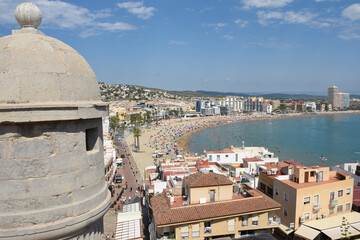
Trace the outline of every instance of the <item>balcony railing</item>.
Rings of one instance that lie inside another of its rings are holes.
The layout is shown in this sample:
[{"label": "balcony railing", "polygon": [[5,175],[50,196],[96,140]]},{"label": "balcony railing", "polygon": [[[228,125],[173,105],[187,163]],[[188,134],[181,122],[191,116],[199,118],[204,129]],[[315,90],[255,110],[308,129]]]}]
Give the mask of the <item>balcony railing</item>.
[{"label": "balcony railing", "polygon": [[280,219],[278,216],[272,216],[274,217],[270,217],[268,220],[268,226],[276,226],[280,225],[281,220]]},{"label": "balcony railing", "polygon": [[313,205],[313,210],[317,210],[321,209],[321,208],[320,204],[315,204],[317,205]]},{"label": "balcony railing", "polygon": [[338,200],[336,199],[332,199],[334,200],[330,200],[329,205],[331,207],[336,207],[334,206],[338,205]]},{"label": "balcony railing", "polygon": [[211,227],[205,227],[204,232],[206,234],[211,234],[212,230]]}]

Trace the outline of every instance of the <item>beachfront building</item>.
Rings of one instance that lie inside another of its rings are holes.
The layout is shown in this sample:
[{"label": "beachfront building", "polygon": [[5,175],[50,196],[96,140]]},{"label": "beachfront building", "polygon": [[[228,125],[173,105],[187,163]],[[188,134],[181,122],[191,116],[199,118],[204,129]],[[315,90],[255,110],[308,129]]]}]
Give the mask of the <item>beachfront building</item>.
[{"label": "beachfront building", "polygon": [[336,86],[332,86],[328,88],[328,100],[330,104],[331,104],[333,109],[344,109],[349,107],[350,100],[350,96],[349,93],[338,92],[338,88]]},{"label": "beachfront building", "polygon": [[337,165],[333,166],[332,169],[333,171],[337,171],[342,172],[351,176],[354,180],[354,186],[360,186],[360,163],[356,162],[354,163],[344,163]]},{"label": "beachfront building", "polygon": [[244,111],[251,112],[256,112],[271,113],[272,111],[272,106],[269,101],[263,101],[265,100],[261,97],[248,97],[244,102]]},{"label": "beachfront building", "polygon": [[347,174],[336,171],[330,171],[329,167],[321,167],[317,166],[307,167],[292,161],[287,161],[274,164],[266,164],[259,176],[260,186],[261,191],[270,196],[272,195],[274,200],[280,203],[283,207],[277,213],[281,218],[282,222],[294,230],[298,229],[302,223],[312,220],[320,219],[350,212],[351,210],[353,198],[353,179]]},{"label": "beachfront building", "polygon": [[277,157],[265,147],[245,147],[244,144],[241,148],[230,146],[230,148],[222,149],[224,150],[214,151],[204,151],[209,162],[217,162],[221,164],[225,164],[236,163],[242,164],[244,158],[254,158],[256,157],[261,159],[265,162],[278,162],[278,157]]},{"label": "beachfront building", "polygon": [[171,192],[164,192],[156,196],[151,199],[151,207],[153,214],[153,229],[150,228],[150,235],[159,238],[166,236],[177,240],[184,239],[213,239],[221,237],[234,238],[249,235],[258,235],[270,232],[271,230],[279,225],[279,218],[275,215],[275,211],[279,210],[281,206],[275,201],[256,190],[247,188],[246,186],[234,185],[232,181],[221,175],[213,173],[198,173],[188,176],[183,179],[182,195],[176,195]]}]

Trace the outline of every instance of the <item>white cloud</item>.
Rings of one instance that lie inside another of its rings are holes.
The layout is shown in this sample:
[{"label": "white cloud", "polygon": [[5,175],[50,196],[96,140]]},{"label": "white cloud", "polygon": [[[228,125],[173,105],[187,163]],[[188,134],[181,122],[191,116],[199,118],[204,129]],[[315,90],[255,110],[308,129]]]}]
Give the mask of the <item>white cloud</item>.
[{"label": "white cloud", "polygon": [[202,27],[214,27],[215,30],[218,31],[222,28],[228,25],[225,23],[216,23],[214,24],[202,24]]},{"label": "white cloud", "polygon": [[226,35],[222,36],[222,37],[230,41],[235,39],[233,36],[229,35]]},{"label": "white cloud", "polygon": [[247,9],[254,7],[259,8],[272,8],[283,7],[292,2],[294,1],[292,0],[243,0],[244,8]]},{"label": "white cloud", "polygon": [[[98,20],[111,17],[111,9],[102,9],[95,11],[90,11],[89,9],[70,3],[57,0],[58,1],[42,0],[33,0],[32,2],[38,6],[42,13],[42,23],[40,28],[52,28],[75,29],[79,29],[79,36],[82,37],[96,36],[101,34],[105,31],[110,31],[114,32],[119,31],[133,30],[137,28],[127,23],[119,22],[106,22]],[[15,24],[16,22],[14,15],[14,11],[17,5],[23,2],[22,0],[0,0],[0,24]]]},{"label": "white cloud", "polygon": [[184,41],[173,40],[170,40],[169,43],[171,45],[184,45],[188,43]]},{"label": "white cloud", "polygon": [[348,7],[342,11],[342,16],[343,16],[352,20],[356,20],[360,19],[360,3],[356,3],[358,4],[353,4]]},{"label": "white cloud", "polygon": [[120,8],[123,8],[127,10],[130,13],[135,15],[139,18],[144,19],[148,19],[153,16],[154,16],[154,12],[157,10],[153,7],[146,7],[144,6],[144,2],[122,2],[124,3],[119,3],[116,5]]},{"label": "white cloud", "polygon": [[299,11],[300,12],[289,11],[285,12],[275,11],[268,12],[262,11],[258,11],[257,13],[259,20],[258,20],[261,25],[265,26],[277,20],[281,23],[297,23],[310,24],[312,21],[317,15],[309,12]]},{"label": "white cloud", "polygon": [[248,22],[248,21],[243,20],[239,19],[237,19],[233,22],[243,28],[245,28],[247,26]]},{"label": "white cloud", "polygon": [[346,40],[355,39],[356,39],[360,40],[360,34],[358,33],[349,32],[346,32],[339,34],[339,38]]}]

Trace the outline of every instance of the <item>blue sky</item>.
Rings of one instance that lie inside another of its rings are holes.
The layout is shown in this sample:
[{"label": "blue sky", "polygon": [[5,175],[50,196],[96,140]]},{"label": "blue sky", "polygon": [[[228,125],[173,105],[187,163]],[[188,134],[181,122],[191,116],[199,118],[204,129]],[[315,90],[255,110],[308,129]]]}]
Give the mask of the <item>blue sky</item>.
[{"label": "blue sky", "polygon": [[[360,2],[351,0],[179,0],[122,1],[108,0],[92,0],[64,1],[34,0],[44,16],[39,30],[68,44],[82,54],[93,68],[99,81],[111,83],[133,84],[172,90],[202,90],[248,92],[326,93],[329,85],[337,85],[340,90],[360,95]],[[0,0],[0,36],[10,35],[12,29],[19,28],[13,15],[16,5],[23,1],[11,0]]]}]

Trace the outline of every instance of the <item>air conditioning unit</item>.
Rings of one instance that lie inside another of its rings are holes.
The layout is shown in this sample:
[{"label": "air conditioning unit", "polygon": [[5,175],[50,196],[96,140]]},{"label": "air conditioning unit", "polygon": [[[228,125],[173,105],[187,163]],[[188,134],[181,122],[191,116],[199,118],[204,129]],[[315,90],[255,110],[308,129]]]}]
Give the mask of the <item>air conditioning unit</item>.
[{"label": "air conditioning unit", "polygon": [[300,222],[302,223],[305,222],[305,219],[302,215],[300,218]]}]

